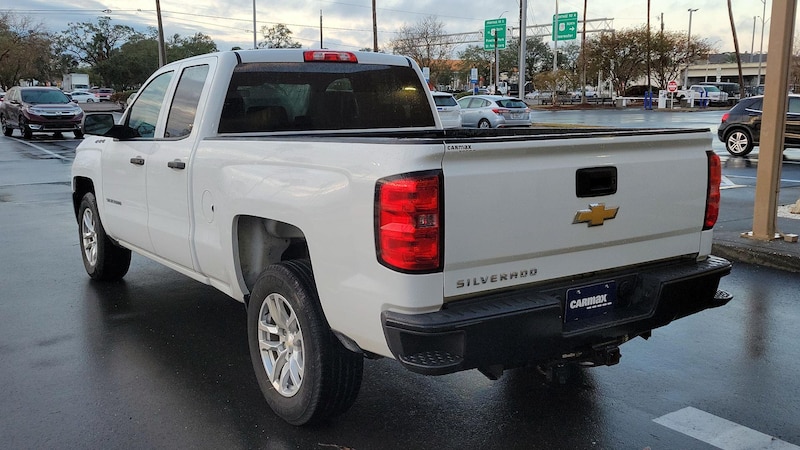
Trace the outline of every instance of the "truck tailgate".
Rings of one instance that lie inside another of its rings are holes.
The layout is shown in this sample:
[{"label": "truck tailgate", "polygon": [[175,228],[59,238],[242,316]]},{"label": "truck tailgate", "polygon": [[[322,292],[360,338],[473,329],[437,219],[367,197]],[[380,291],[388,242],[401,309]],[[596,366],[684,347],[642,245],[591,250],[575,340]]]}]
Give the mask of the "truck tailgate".
[{"label": "truck tailgate", "polygon": [[706,151],[711,149],[711,134],[704,130],[629,130],[604,134],[563,136],[551,135],[546,139],[492,140],[468,139],[446,142],[443,163],[444,183],[444,253],[445,297],[452,297],[632,265],[700,252],[701,233],[705,211],[708,171]]}]

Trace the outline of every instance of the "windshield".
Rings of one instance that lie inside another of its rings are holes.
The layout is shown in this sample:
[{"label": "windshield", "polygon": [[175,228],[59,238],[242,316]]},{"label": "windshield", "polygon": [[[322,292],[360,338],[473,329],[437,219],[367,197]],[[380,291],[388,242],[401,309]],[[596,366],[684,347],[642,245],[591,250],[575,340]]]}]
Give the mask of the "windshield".
[{"label": "windshield", "polygon": [[23,102],[31,104],[67,104],[71,102],[62,91],[53,89],[33,89],[31,90],[23,90],[21,94]]}]

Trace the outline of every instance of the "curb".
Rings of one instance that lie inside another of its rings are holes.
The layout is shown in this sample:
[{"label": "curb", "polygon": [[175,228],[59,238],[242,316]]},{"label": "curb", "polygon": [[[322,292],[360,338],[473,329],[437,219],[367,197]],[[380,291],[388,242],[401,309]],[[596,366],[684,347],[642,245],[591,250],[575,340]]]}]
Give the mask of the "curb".
[{"label": "curb", "polygon": [[800,272],[800,259],[777,249],[769,249],[738,244],[738,245],[725,241],[715,241],[712,245],[712,254],[732,261],[737,262],[759,265],[797,273]]}]

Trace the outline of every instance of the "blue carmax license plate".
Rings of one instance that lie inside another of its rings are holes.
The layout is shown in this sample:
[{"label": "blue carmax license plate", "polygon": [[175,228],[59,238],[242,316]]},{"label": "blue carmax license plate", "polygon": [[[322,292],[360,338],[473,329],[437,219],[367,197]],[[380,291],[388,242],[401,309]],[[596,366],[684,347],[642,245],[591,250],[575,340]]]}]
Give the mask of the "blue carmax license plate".
[{"label": "blue carmax license plate", "polygon": [[613,308],[616,301],[617,288],[615,280],[603,282],[578,288],[568,289],[565,304],[564,322],[570,322],[600,316],[606,314]]}]

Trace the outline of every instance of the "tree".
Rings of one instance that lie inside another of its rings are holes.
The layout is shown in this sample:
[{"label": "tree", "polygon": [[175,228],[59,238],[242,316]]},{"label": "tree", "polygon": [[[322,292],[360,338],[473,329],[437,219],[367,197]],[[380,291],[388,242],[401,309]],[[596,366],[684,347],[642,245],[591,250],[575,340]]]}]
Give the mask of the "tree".
[{"label": "tree", "polygon": [[452,56],[454,45],[446,35],[443,23],[431,15],[412,25],[403,24],[398,33],[398,38],[390,42],[389,46],[395,54],[401,54],[411,57],[422,67],[428,67],[430,71],[430,80],[431,84],[437,84],[439,76],[451,70],[450,60]]},{"label": "tree", "polygon": [[300,48],[303,46],[291,38],[292,32],[283,23],[279,23],[272,27],[263,26],[261,30],[264,40],[258,43],[258,48]]},{"label": "tree", "polygon": [[208,35],[199,32],[190,37],[183,38],[179,35],[175,34],[166,42],[167,60],[169,62],[218,51],[216,44]]},{"label": "tree", "polygon": [[158,43],[157,38],[138,36],[125,43],[106,60],[100,63],[94,69],[104,80],[108,80],[106,85],[121,91],[133,89],[141,85],[158,67]]},{"label": "tree", "polygon": [[53,57],[52,46],[52,37],[48,33],[40,31],[44,26],[40,23],[35,23],[30,18],[23,16],[17,16],[10,12],[2,12],[0,16],[0,86],[10,86],[17,85],[20,79],[29,79],[44,82],[52,80],[55,66],[57,62]]},{"label": "tree", "polygon": [[609,73],[615,90],[621,95],[632,81],[646,75],[646,36],[645,26],[631,29],[626,29],[610,33],[603,33],[586,41],[586,47],[587,63],[593,72],[602,71]]},{"label": "tree", "polygon": [[97,23],[87,22],[77,23],[70,23],[68,29],[62,33],[58,39],[60,52],[74,57],[77,62],[93,67],[112,56],[113,51],[138,34],[132,27],[123,25],[112,25],[110,17],[104,16],[98,18]]},{"label": "tree", "polygon": [[[136,35],[113,52],[110,58],[99,63],[92,71],[101,76],[107,85],[119,90],[128,90],[140,86],[158,67],[158,51],[157,30],[150,28],[148,35]],[[168,62],[217,51],[217,46],[210,37],[201,33],[185,38],[175,34],[166,41],[167,58]]]},{"label": "tree", "polygon": [[493,64],[493,52],[486,51],[480,46],[471,45],[457,55],[461,62],[461,71],[468,74],[472,68],[476,68],[478,72],[478,79],[482,78],[488,80],[492,69],[491,68]]},{"label": "tree", "polygon": [[[552,50],[541,38],[528,38],[526,41],[526,73],[525,80],[533,80],[538,73],[544,72],[552,70],[553,55]],[[501,71],[510,71],[518,65],[519,45],[519,40],[507,41],[507,48],[500,52],[500,67]]]},{"label": "tree", "polygon": [[652,36],[651,49],[651,63],[653,82],[662,90],[666,89],[669,81],[678,79],[682,71],[688,64],[692,54],[705,57],[712,51],[712,47],[703,39],[692,37],[692,43],[688,47],[685,33],[673,31],[662,31]]}]

